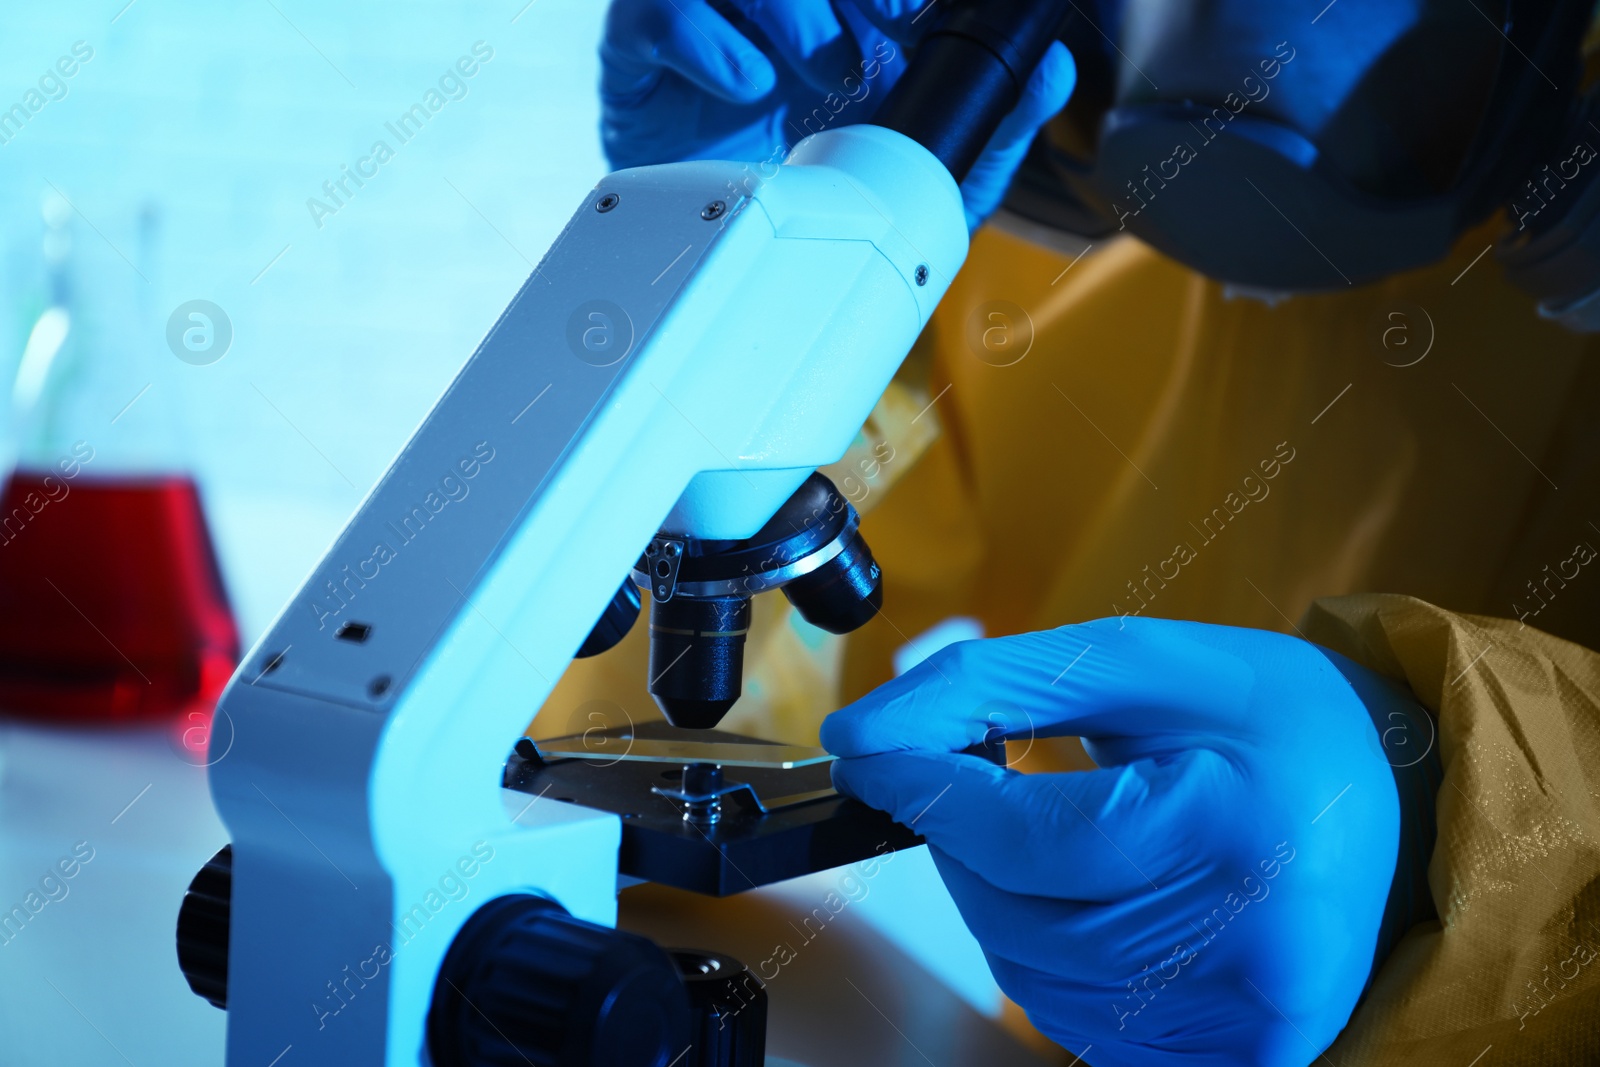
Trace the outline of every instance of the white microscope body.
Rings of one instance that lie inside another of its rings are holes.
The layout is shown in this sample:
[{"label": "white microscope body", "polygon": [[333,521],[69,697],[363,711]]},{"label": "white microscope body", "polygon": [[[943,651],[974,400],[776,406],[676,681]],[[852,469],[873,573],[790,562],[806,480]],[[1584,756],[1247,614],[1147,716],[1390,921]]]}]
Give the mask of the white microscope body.
[{"label": "white microscope body", "polygon": [[694,162],[622,171],[600,182],[293,601],[241,666],[219,705],[237,729],[233,751],[211,769],[212,794],[234,842],[227,973],[228,1065],[262,1067],[291,1054],[297,1067],[413,1067],[430,1063],[425,1026],[442,960],[458,930],[481,904],[508,893],[540,893],[586,921],[615,924],[620,822],[617,816],[501,789],[499,768],[648,541],[661,529],[700,539],[740,539],[755,533],[815,468],[840,459],[964,260],[968,236],[959,188],[941,161],[910,138],[875,126],[849,126],[808,137],[765,182],[740,163]]}]

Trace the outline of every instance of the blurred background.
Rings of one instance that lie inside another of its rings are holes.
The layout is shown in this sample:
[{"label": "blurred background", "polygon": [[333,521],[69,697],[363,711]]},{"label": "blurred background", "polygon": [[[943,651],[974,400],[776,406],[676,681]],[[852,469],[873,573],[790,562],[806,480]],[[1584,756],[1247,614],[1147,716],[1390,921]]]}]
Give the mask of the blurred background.
[{"label": "blurred background", "polygon": [[[227,838],[211,811],[203,767],[228,741],[209,737],[204,713],[156,715],[117,696],[160,688],[160,650],[131,647],[150,620],[118,618],[119,582],[189,575],[171,615],[210,633],[214,662],[171,662],[172,681],[202,708],[236,642],[248,649],[299,584],[543,254],[583,193],[606,171],[598,145],[595,48],[603,6],[590,0],[478,3],[145,0],[61,1],[9,10],[0,48],[0,377],[0,471],[21,464],[0,517],[0,619],[8,648],[33,650],[0,666],[0,702],[26,717],[0,720],[0,1064],[220,1064],[225,1015],[188,992],[173,955],[172,926],[187,879]],[[47,695],[71,690],[119,720],[69,731],[49,722]],[[203,530],[183,508],[194,485],[210,528],[225,599],[209,579]],[[95,523],[56,523],[65,492],[100,504]],[[107,640],[74,630],[88,617]],[[80,658],[51,660],[68,643]]]},{"label": "blurred background", "polygon": [[[0,375],[12,382],[38,315],[49,305],[53,256],[64,256],[80,318],[96,318],[97,307],[136,306],[142,325],[135,336],[113,337],[113,361],[150,363],[97,378],[75,433],[111,460],[146,407],[171,421],[207,504],[223,574],[246,648],[265,628],[525,279],[580,197],[606,170],[598,142],[595,49],[604,5],[576,0],[441,5],[397,0],[330,5],[278,0],[217,4],[186,0],[63,1],[12,13],[0,42],[0,108],[19,102],[62,57],[93,49],[55,98],[21,124],[0,121],[0,202],[4,202]],[[232,343],[219,361],[198,367],[173,358],[162,339],[171,311],[191,300],[212,301],[232,323]],[[458,91],[404,144],[388,129],[478,44],[481,59]],[[323,189],[357,167],[380,140],[394,153],[350,195]],[[26,414],[0,404],[0,439],[16,448]],[[66,231],[69,250],[46,249],[53,228]],[[307,208],[312,198],[335,208],[330,215]],[[152,388],[111,424],[146,382]]]}]

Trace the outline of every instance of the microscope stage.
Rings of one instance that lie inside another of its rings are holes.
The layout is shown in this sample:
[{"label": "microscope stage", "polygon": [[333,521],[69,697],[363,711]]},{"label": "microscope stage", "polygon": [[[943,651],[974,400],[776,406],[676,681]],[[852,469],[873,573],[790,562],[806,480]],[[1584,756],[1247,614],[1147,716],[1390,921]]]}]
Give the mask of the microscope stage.
[{"label": "microscope stage", "polygon": [[[715,896],[725,896],[921,844],[923,839],[880,812],[833,791],[826,753],[797,765],[793,753],[821,753],[818,749],[779,745],[720,731],[696,731],[706,738],[692,745],[733,750],[744,762],[722,761],[729,782],[750,786],[723,797],[721,818],[710,826],[684,820],[682,803],[656,791],[681,785],[682,766],[662,766],[662,760],[624,759],[599,751],[626,749],[619,730],[601,748],[593,737],[582,758],[558,756],[547,742],[521,746],[506,764],[503,783],[506,788],[617,814],[623,819],[619,869],[623,875]],[[682,744],[675,729],[663,723],[643,723],[630,729],[636,752],[643,745]],[[672,763],[707,762],[704,754],[672,758]],[[754,752],[769,747],[774,756],[761,760]]]}]

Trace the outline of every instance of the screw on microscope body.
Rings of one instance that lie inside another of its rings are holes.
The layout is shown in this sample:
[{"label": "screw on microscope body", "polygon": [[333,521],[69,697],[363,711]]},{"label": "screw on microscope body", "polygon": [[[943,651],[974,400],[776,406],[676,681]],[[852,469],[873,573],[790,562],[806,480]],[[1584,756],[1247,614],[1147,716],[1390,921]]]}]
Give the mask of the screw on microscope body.
[{"label": "screw on microscope body", "polygon": [[679,547],[677,543],[673,542],[669,542],[666,546],[665,551],[667,556],[672,557],[676,557],[679,552]]},{"label": "screw on microscope body", "polygon": [[620,198],[618,194],[612,193],[607,193],[600,197],[595,206],[597,211],[601,213],[605,213],[610,211],[618,205]]},{"label": "screw on microscope body", "polygon": [[918,286],[922,286],[926,285],[929,275],[929,271],[927,265],[919,265],[915,268],[914,275],[915,282]]},{"label": "screw on microscope body", "polygon": [[726,205],[724,201],[720,200],[714,200],[709,203],[701,210],[700,214],[701,218],[707,221],[713,221],[721,217],[726,211]]}]

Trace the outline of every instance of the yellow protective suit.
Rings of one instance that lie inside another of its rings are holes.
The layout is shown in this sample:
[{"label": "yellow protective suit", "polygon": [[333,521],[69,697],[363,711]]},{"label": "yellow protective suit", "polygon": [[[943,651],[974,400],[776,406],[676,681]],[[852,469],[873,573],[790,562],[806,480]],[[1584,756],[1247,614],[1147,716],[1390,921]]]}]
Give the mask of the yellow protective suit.
[{"label": "yellow protective suit", "polygon": [[[985,230],[925,339],[933,349],[930,388],[947,431],[863,525],[886,574],[885,620],[852,640],[846,664],[847,693],[881,680],[888,651],[940,619],[959,612],[983,619],[990,633],[1016,632],[1124,612],[1287,630],[1316,597],[1359,590],[1404,593],[1453,609],[1510,618],[1600,648],[1600,568],[1587,566],[1600,542],[1600,363],[1595,343],[1538,320],[1531,302],[1503,281],[1480,233],[1438,266],[1349,292],[1289,299],[1274,307],[1241,298],[1128,240],[1093,249],[1078,264],[1000,233]],[[1019,361],[1003,367],[978,344],[985,308],[997,301],[1010,302],[1032,319],[1033,346]]]},{"label": "yellow protective suit", "polygon": [[1301,624],[1309,638],[1403,682],[1437,715],[1444,780],[1437,801],[1438,835],[1428,878],[1439,920],[1416,925],[1391,953],[1327,1057],[1337,1067],[1492,1064],[1496,1067],[1600,1064],[1600,655],[1511,621],[1453,614],[1405,596],[1369,595],[1319,601]]},{"label": "yellow protective suit", "polygon": [[[941,619],[970,615],[994,636],[1126,612],[1299,632],[1409,682],[1439,721],[1447,777],[1431,881],[1443,926],[1416,930],[1393,955],[1331,1056],[1334,1064],[1467,1063],[1492,1043],[1496,1062],[1600,1062],[1593,1047],[1600,966],[1578,965],[1580,944],[1600,949],[1596,842],[1600,840],[1597,657],[1574,645],[1600,645],[1600,356],[1595,344],[1538,319],[1531,300],[1509,287],[1489,254],[1490,231],[1469,234],[1445,262],[1382,283],[1270,305],[1241,298],[1129,239],[1107,241],[1075,259],[989,227],[977,234],[970,260],[850,456],[831,473],[864,512],[863,530],[886,574],[883,615],[845,640],[796,624],[780,597],[759,597],[747,658],[746,696],[727,725],[794,741],[813,739],[822,715],[891,676],[893,653]],[[643,626],[614,651],[570,670],[531,731],[536,737],[656,716],[644,691]],[[1033,746],[1032,769],[1087,766],[1080,748]],[[1357,599],[1311,608],[1316,598],[1378,591],[1417,599]]]}]

